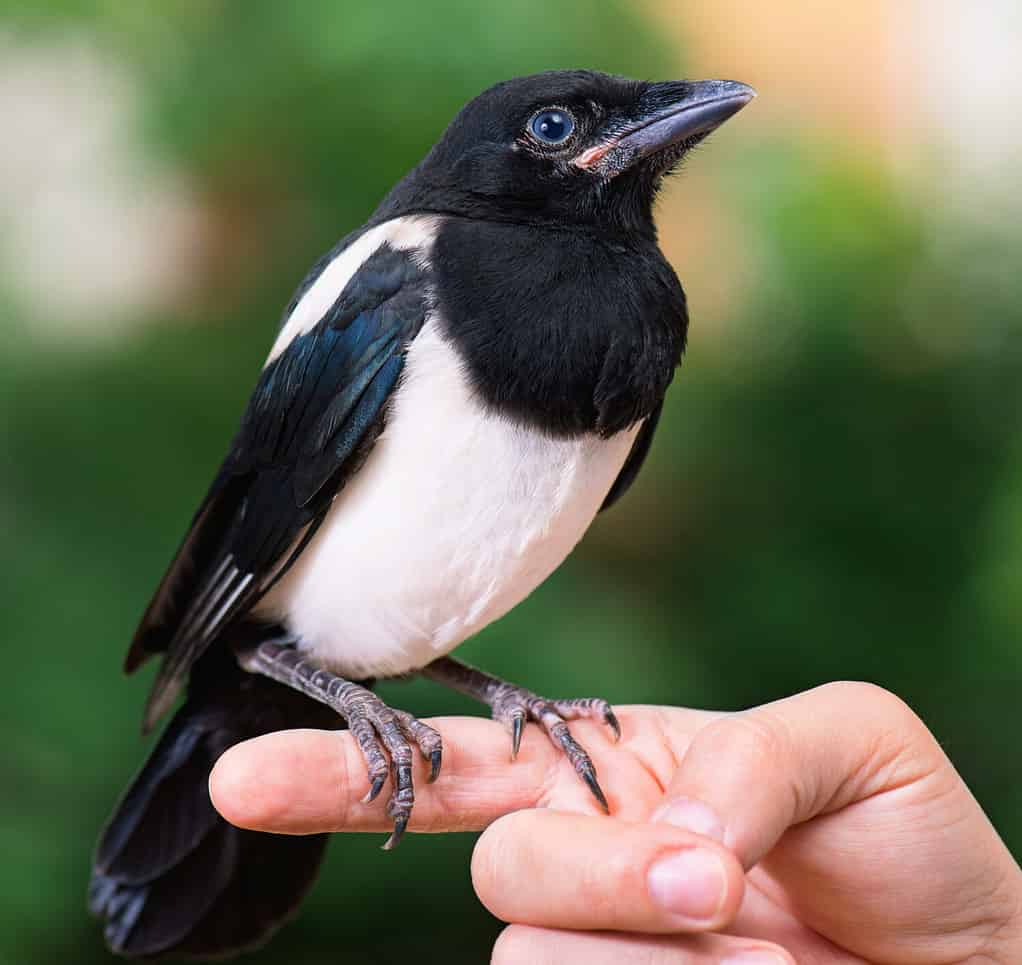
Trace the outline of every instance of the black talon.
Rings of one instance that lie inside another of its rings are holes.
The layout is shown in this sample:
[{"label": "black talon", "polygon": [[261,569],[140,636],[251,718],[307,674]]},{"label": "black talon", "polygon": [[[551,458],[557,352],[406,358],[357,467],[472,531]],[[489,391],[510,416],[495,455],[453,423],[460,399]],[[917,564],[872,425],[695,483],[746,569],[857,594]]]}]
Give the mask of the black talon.
[{"label": "black talon", "polygon": [[382,775],[374,778],[370,789],[362,799],[362,804],[368,804],[375,800],[381,791],[386,779],[386,775]]},{"label": "black talon", "polygon": [[387,840],[382,846],[382,850],[389,851],[394,849],[399,843],[404,833],[408,823],[408,817],[403,816],[396,819],[393,831]]},{"label": "black talon", "polygon": [[431,783],[435,782],[440,772],[442,755],[442,750],[438,748],[431,752],[429,759],[430,761],[430,773],[427,782]]},{"label": "black talon", "polygon": [[531,721],[541,725],[552,742],[568,757],[579,776],[586,784],[603,811],[609,815],[610,809],[606,797],[597,780],[594,766],[583,747],[574,740],[567,725],[567,720],[584,719],[600,719],[612,731],[615,742],[622,737],[621,724],[608,702],[601,698],[587,698],[551,701],[449,657],[443,657],[434,661],[421,671],[424,675],[477,699],[489,706],[495,720],[510,727],[512,739],[512,761],[517,758],[526,722]]},{"label": "black talon", "polygon": [[610,811],[608,803],[603,791],[598,782],[594,770],[590,767],[578,770],[579,774],[585,782],[605,813],[609,815]]},{"label": "black talon", "polygon": [[520,748],[524,726],[524,715],[515,715],[512,720],[512,751],[511,758],[513,762],[516,758]]},{"label": "black talon", "polygon": [[612,709],[608,707],[604,714],[604,721],[606,725],[610,727],[614,735],[615,743],[621,739],[621,728],[618,720]]},{"label": "black talon", "polygon": [[[305,662],[294,647],[282,646],[274,641],[266,641],[258,646],[246,661],[246,669],[292,687],[333,708],[345,718],[366,764],[371,787],[361,801],[370,805],[380,794],[389,775],[394,790],[386,806],[386,813],[394,822],[393,831],[383,846],[383,850],[392,850],[400,841],[407,827],[414,802],[412,744],[416,745],[431,767],[430,781],[437,777],[441,761],[441,739],[439,734],[406,712],[389,708],[374,694],[362,686]],[[432,749],[426,753],[423,744]]]}]

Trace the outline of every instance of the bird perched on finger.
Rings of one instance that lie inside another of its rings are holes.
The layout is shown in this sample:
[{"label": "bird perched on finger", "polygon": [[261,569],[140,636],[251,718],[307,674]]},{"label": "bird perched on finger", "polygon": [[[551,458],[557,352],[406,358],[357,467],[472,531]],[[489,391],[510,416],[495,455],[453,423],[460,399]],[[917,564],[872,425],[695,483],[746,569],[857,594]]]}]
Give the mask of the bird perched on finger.
[{"label": "bird perched on finger", "polygon": [[664,398],[685,346],[687,315],[683,289],[658,247],[652,207],[660,183],[692,147],[754,97],[750,87],[731,81],[650,83],[588,71],[554,71],[501,83],[467,103],[423,160],[385,197],[369,221],[315,264],[290,304],[225,460],[142,619],[124,664],[130,673],[152,656],[163,657],[143,718],[148,730],[170,709],[187,683],[187,695],[101,835],[89,897],[112,950],[127,956],[219,956],[257,945],[294,910],[315,876],[325,838],[282,838],[233,828],[214,812],[205,784],[215,758],[237,741],[289,726],[349,727],[365,756],[370,802],[391,782],[385,807],[395,826],[385,848],[397,844],[414,807],[413,756],[422,755],[434,780],[443,764],[440,735],[406,711],[386,706],[370,689],[375,679],[418,673],[479,698],[510,731],[513,755],[528,721],[543,727],[606,810],[607,803],[588,753],[572,738],[568,721],[590,715],[619,730],[609,703],[597,698],[549,700],[451,658],[457,645],[520,602],[564,560],[600,510],[613,504],[633,482],[649,450]]}]

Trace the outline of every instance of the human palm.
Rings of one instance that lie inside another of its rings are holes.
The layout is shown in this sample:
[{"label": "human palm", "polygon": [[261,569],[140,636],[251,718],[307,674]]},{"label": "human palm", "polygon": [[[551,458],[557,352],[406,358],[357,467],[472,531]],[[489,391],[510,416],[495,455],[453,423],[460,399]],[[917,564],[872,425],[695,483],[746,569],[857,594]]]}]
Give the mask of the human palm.
[{"label": "human palm", "polygon": [[[881,963],[892,965],[1022,961],[1022,873],[926,727],[899,699],[866,684],[833,684],[736,715],[665,707],[617,707],[623,738],[613,745],[599,726],[582,720],[571,726],[594,758],[613,816],[604,817],[566,760],[536,728],[529,728],[517,761],[509,763],[509,736],[493,722],[471,718],[443,718],[430,722],[444,735],[445,755],[440,779],[419,793],[409,831],[485,830],[475,849],[472,875],[479,898],[495,915],[511,924],[498,941],[493,962],[680,963],[722,962]],[[357,746],[347,733],[292,731],[269,735],[231,749],[210,778],[214,803],[227,819],[244,827],[287,833],[387,830],[383,808],[359,803],[368,786]]]}]

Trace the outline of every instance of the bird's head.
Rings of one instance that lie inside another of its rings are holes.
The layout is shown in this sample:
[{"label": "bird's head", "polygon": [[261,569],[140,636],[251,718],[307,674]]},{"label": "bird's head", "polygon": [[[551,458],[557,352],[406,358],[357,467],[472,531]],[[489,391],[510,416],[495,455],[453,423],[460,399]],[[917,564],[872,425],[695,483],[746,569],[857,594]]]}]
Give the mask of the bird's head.
[{"label": "bird's head", "polygon": [[473,217],[602,227],[653,233],[651,206],[662,179],[692,147],[756,96],[750,87],[734,81],[677,81],[650,83],[584,70],[549,71],[503,82],[479,94],[460,111],[432,150],[399,189],[400,205],[442,211]]}]

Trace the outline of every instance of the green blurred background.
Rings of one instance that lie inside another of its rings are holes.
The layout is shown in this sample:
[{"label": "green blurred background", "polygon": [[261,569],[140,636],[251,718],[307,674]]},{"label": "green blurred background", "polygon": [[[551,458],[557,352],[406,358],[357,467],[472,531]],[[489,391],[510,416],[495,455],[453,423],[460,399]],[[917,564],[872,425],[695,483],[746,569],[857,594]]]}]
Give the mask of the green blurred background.
[{"label": "green blurred background", "polygon": [[[551,695],[602,693],[612,700],[738,709],[840,677],[875,680],[905,697],[931,726],[1016,855],[1022,854],[1022,765],[1018,751],[1022,658],[1022,304],[1019,105],[1009,103],[1021,19],[1013,2],[799,3],[556,0],[393,2],[190,0],[164,5],[94,0],[0,4],[0,420],[5,694],[0,705],[0,964],[109,961],[83,900],[94,838],[113,801],[146,752],[137,728],[148,679],[121,679],[119,665],[132,629],[223,453],[290,293],[311,261],[367,216],[387,188],[422,155],[460,105],[490,82],[539,69],[582,65],[646,77],[729,76],[757,85],[761,98],[700,151],[666,190],[660,213],[664,245],[690,295],[693,334],[647,469],[627,499],[598,523],[568,564],[527,602],[461,650],[466,658]],[[338,839],[302,917],[251,962],[484,961],[499,926],[473,900],[468,875],[471,836],[411,836],[395,855],[380,855],[376,836]],[[419,715],[479,710],[426,683],[385,687]]]}]

